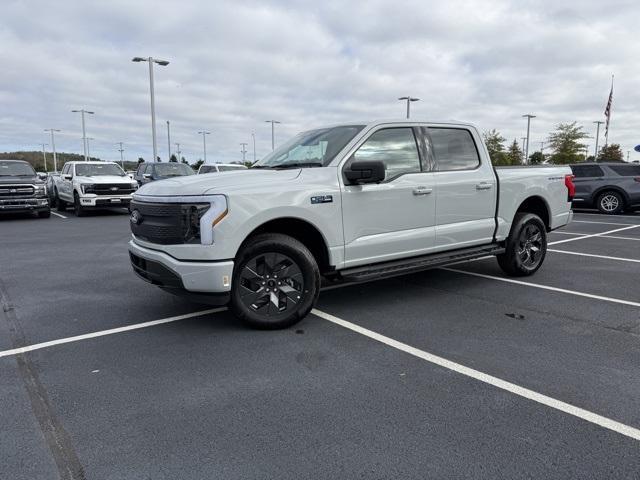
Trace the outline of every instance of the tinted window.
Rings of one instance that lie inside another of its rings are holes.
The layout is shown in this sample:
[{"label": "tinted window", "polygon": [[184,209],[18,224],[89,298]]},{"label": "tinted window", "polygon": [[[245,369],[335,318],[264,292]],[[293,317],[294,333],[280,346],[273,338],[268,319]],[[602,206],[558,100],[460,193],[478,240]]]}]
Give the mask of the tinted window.
[{"label": "tinted window", "polygon": [[609,165],[609,168],[619,175],[624,176],[640,176],[640,165]]},{"label": "tinted window", "polygon": [[604,176],[604,172],[599,166],[593,165],[576,165],[571,167],[573,174],[577,177],[600,177]]},{"label": "tinted window", "polygon": [[124,172],[119,165],[106,163],[102,164],[82,163],[76,165],[76,175],[81,176],[126,176],[125,172]]},{"label": "tinted window", "polygon": [[392,128],[378,131],[369,137],[354,154],[355,161],[382,161],[385,166],[385,180],[391,179],[405,173],[421,172],[420,161],[413,131],[411,128]]},{"label": "tinted window", "polygon": [[157,163],[155,166],[155,172],[157,176],[164,177],[169,177],[191,175],[195,173],[192,168],[185,164],[179,163],[172,162],[168,163]]},{"label": "tinted window", "polygon": [[480,165],[480,161],[476,147],[470,132],[463,129],[439,128],[428,128],[431,137],[435,159],[438,171],[465,170],[474,169]]},{"label": "tinted window", "polygon": [[224,172],[224,171],[241,170],[245,170],[246,168],[245,166],[239,165],[233,166],[235,165],[222,165],[218,166],[219,171]]},{"label": "tinted window", "polygon": [[198,173],[203,174],[208,173],[217,172],[216,167],[213,165],[202,165],[200,168]]}]

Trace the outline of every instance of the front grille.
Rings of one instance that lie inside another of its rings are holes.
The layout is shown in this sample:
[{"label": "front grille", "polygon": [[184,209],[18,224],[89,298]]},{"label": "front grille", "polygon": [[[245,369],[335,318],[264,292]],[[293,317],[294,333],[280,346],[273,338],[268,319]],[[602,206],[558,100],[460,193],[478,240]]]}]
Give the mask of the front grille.
[{"label": "front grille", "polygon": [[130,205],[131,215],[130,227],[132,232],[136,237],[149,242],[166,245],[191,243],[200,242],[200,218],[211,206],[207,203],[152,203],[133,200]]},{"label": "front grille", "polygon": [[93,186],[85,188],[85,193],[92,193],[98,195],[128,195],[132,194],[135,190],[130,183],[126,184],[94,184]]},{"label": "front grille", "polygon": [[26,197],[33,196],[35,191],[34,187],[31,185],[0,185],[0,198],[7,197]]}]

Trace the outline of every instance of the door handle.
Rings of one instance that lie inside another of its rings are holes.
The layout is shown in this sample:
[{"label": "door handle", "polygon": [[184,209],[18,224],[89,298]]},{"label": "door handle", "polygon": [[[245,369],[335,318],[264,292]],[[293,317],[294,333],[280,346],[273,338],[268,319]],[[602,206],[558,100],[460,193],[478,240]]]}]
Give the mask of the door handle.
[{"label": "door handle", "polygon": [[431,194],[433,190],[431,188],[423,187],[416,187],[413,191],[413,195],[419,196],[420,195],[426,195]]},{"label": "door handle", "polygon": [[488,183],[478,183],[480,184],[476,184],[476,190],[488,190],[492,188],[492,184]]}]

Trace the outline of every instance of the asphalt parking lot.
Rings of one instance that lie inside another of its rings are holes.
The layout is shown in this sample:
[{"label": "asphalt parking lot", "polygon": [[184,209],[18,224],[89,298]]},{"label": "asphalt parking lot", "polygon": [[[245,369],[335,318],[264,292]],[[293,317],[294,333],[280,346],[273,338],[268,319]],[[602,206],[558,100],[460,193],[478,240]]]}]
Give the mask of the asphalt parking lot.
[{"label": "asphalt parking lot", "polygon": [[568,227],[551,234],[547,260],[535,277],[507,280],[491,258],[404,277],[324,291],[314,313],[292,329],[272,332],[247,330],[223,310],[190,303],[143,282],[132,274],[127,256],[128,214],[121,209],[77,219],[71,212],[45,220],[18,216],[0,219],[0,454],[0,479],[255,478],[639,478],[640,469],[640,213],[613,217],[583,212]]}]

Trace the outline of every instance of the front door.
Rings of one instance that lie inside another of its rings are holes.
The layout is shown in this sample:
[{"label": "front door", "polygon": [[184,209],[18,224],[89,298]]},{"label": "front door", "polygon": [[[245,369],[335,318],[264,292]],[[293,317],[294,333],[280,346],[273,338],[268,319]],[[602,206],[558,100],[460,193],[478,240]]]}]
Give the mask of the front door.
[{"label": "front door", "polygon": [[385,180],[379,184],[347,185],[343,186],[342,201],[346,267],[368,264],[427,253],[434,246],[435,230],[435,195],[434,174],[423,167],[414,128],[409,127],[379,128],[365,140],[347,163],[367,160],[384,162],[385,168]]}]

